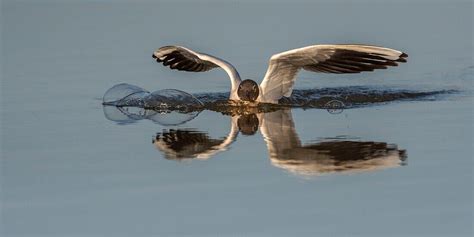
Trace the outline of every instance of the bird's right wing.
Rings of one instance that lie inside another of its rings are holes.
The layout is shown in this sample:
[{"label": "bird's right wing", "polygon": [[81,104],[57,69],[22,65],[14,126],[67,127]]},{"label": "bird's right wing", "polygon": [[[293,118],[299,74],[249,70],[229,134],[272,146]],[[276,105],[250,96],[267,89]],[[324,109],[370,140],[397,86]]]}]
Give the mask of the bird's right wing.
[{"label": "bird's right wing", "polygon": [[216,61],[221,59],[195,52],[189,49],[185,48],[181,46],[165,46],[160,48],[153,53],[153,58],[155,58],[157,62],[161,63],[165,66],[169,66],[171,70],[172,69],[194,72],[199,72],[208,71],[214,68],[219,67]]}]

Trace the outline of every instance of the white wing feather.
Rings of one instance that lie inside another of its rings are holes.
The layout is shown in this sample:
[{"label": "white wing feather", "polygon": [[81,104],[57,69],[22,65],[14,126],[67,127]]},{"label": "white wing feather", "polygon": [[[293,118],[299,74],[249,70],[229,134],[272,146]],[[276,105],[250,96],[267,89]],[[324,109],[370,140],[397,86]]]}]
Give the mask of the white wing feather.
[{"label": "white wing feather", "polygon": [[302,69],[310,71],[328,73],[359,73],[363,71],[372,71],[375,69],[384,69],[388,66],[397,66],[397,62],[406,62],[407,55],[400,51],[376,46],[362,45],[315,45],[291,50],[273,55],[270,59],[268,68],[260,87],[261,92],[258,101],[268,103],[277,103],[282,96],[288,97],[291,95],[298,71]]}]

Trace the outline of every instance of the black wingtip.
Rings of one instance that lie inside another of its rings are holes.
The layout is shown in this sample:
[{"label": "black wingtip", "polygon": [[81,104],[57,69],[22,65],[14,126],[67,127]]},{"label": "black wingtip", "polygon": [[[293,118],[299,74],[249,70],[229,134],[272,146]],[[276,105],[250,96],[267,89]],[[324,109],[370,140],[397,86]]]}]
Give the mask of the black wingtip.
[{"label": "black wingtip", "polygon": [[152,58],[157,59],[157,57],[154,53],[152,56]]},{"label": "black wingtip", "polygon": [[408,56],[409,55],[403,52],[402,53],[399,57],[399,59],[395,60],[395,61],[404,63],[408,61],[406,59]]},{"label": "black wingtip", "polygon": [[400,58],[394,61],[399,62],[400,62],[404,63],[408,61],[404,58]]},{"label": "black wingtip", "polygon": [[398,64],[394,61],[386,61],[385,64],[389,66],[398,66]]}]

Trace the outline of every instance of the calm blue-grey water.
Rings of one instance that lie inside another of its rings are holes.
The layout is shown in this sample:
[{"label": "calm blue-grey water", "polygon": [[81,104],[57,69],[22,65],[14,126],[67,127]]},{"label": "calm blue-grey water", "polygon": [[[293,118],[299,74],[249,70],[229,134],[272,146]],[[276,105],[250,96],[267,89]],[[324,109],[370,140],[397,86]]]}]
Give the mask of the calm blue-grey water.
[{"label": "calm blue-grey water", "polygon": [[[202,3],[191,1],[62,1],[4,0],[1,6],[1,221],[0,232],[2,236],[473,236],[473,76],[473,1],[282,1],[275,3],[268,1],[206,1]],[[109,120],[101,104],[104,92],[115,84],[126,82],[152,91],[167,88],[174,88],[193,93],[228,91],[230,84],[226,74],[218,69],[203,74],[172,71],[156,63],[151,57],[153,51],[163,45],[178,44],[224,58],[236,66],[242,77],[260,81],[266,70],[268,59],[272,54],[290,49],[318,43],[366,43],[399,49],[409,53],[408,63],[386,70],[354,75],[335,75],[300,73],[296,88],[315,88],[353,86],[415,90],[455,90],[459,92],[429,100],[401,101],[344,110],[340,113],[331,113],[322,109],[295,109],[247,117],[240,119],[205,110],[188,122],[177,126],[164,126],[151,118],[122,123]],[[182,146],[169,147],[178,134],[191,140]],[[360,160],[342,160],[353,155],[365,158]],[[236,126],[245,131],[234,135]],[[222,148],[208,147],[225,143]],[[303,157],[318,157],[316,161]]]}]

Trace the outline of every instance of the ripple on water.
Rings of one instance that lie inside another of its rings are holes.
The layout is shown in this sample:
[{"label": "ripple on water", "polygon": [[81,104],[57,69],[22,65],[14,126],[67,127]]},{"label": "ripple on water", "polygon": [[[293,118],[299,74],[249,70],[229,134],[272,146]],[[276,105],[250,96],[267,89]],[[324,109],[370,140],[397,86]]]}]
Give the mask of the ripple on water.
[{"label": "ripple on water", "polygon": [[354,86],[348,87],[303,89],[295,89],[289,98],[285,97],[279,100],[279,104],[274,104],[238,102],[228,100],[228,93],[201,93],[192,95],[186,92],[174,89],[159,90],[151,93],[137,86],[124,83],[113,86],[103,95],[103,105],[116,107],[118,108],[103,108],[108,119],[122,123],[143,119],[150,119],[161,124],[179,124],[194,118],[201,111],[205,109],[220,112],[227,115],[259,113],[276,111],[284,108],[293,107],[326,109],[334,114],[346,109],[398,101],[438,100],[444,95],[456,93],[456,90],[418,91],[412,90]]}]

